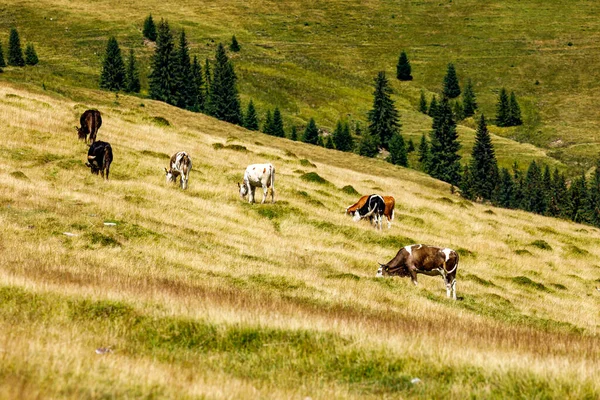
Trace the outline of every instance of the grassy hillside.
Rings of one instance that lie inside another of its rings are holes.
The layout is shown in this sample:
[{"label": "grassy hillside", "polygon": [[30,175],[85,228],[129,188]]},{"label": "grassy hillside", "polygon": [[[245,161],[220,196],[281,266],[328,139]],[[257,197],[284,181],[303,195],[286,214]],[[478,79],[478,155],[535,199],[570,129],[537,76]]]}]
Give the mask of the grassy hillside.
[{"label": "grassy hillside", "polygon": [[[412,170],[250,132],[159,103],[123,96],[82,89],[70,89],[68,97],[31,86],[4,83],[0,88],[0,224],[0,398],[34,398],[168,397],[177,398],[428,398],[599,398],[600,318],[600,265],[600,230],[563,221],[466,202],[450,194],[448,186]],[[446,300],[441,278],[419,276],[420,287],[413,287],[408,279],[375,279],[377,263],[390,260],[401,246],[420,242],[456,248],[461,255],[457,286],[459,301]],[[110,182],[104,182],[83,166],[87,147],[76,139],[75,124],[82,109],[99,107],[105,119],[98,138],[112,143],[115,159]],[[366,223],[353,223],[342,211],[358,197],[340,190],[348,184],[361,193],[379,192],[396,196],[396,219],[391,230],[376,232]],[[239,199],[236,186],[247,163],[269,161],[276,165],[277,204],[249,205]],[[165,184],[162,170],[170,154],[182,148],[190,152],[194,162],[189,191]],[[323,184],[306,178],[311,171],[327,181]],[[94,350],[111,345],[112,353],[98,356]]]},{"label": "grassy hillside", "polygon": [[[263,2],[231,1],[226,2],[178,1],[177,5],[153,0],[74,2],[62,0],[25,1],[6,0],[0,8],[0,39],[6,45],[9,26],[17,26],[25,41],[35,41],[42,63],[34,69],[7,70],[0,80],[44,83],[49,90],[63,93],[73,87],[96,88],[102,56],[108,36],[115,35],[124,49],[133,47],[143,62],[142,79],[146,76],[151,49],[143,44],[141,33],[142,20],[151,11],[156,19],[167,18],[175,30],[185,28],[194,54],[212,58],[218,41],[228,43],[234,33],[242,45],[242,51],[234,56],[244,103],[253,98],[261,112],[276,105],[282,109],[287,124],[302,124],[312,116],[322,126],[331,130],[340,117],[362,122],[371,104],[371,83],[378,70],[386,70],[392,77],[400,50],[406,49],[413,66],[414,81],[407,83],[394,82],[405,135],[415,140],[430,129],[431,121],[416,111],[421,88],[430,96],[439,91],[447,63],[454,62],[463,85],[468,77],[473,80],[482,112],[493,118],[498,91],[502,86],[517,92],[526,124],[518,128],[498,128],[493,133],[512,140],[497,140],[501,164],[508,166],[517,159],[524,165],[534,158],[552,165],[569,164],[574,174],[598,154],[598,112],[596,108],[599,78],[597,69],[599,28],[595,22],[600,5],[589,1],[489,1],[484,4],[474,0],[446,1],[368,1],[350,5],[346,2],[296,1],[292,0]],[[462,154],[467,155],[472,123],[467,121],[463,130],[466,144]],[[521,146],[513,140],[532,143],[544,150]]]}]

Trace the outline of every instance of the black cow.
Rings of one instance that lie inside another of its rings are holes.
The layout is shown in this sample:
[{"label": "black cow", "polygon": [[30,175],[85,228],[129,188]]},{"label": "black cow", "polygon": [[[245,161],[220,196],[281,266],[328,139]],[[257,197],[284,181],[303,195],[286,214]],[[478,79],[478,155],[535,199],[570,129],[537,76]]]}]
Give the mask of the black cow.
[{"label": "black cow", "polygon": [[100,172],[102,176],[108,180],[109,176],[110,166],[113,160],[113,155],[111,146],[108,142],[98,141],[91,145],[88,151],[88,162],[86,162],[86,166],[90,167],[93,174],[97,174]]},{"label": "black cow", "polygon": [[92,110],[87,110],[81,115],[80,120],[80,127],[75,127],[78,132],[78,138],[85,141],[87,144],[87,135],[90,134],[89,140],[92,145],[95,142],[98,130],[102,124],[102,120],[101,115],[99,111],[94,109],[90,109]]},{"label": "black cow", "polygon": [[386,206],[383,197],[376,194],[374,194],[369,196],[362,206],[354,211],[354,215],[353,220],[358,221],[364,218],[368,218],[370,220],[374,220],[375,224],[375,228],[382,229],[382,216],[384,215]]}]

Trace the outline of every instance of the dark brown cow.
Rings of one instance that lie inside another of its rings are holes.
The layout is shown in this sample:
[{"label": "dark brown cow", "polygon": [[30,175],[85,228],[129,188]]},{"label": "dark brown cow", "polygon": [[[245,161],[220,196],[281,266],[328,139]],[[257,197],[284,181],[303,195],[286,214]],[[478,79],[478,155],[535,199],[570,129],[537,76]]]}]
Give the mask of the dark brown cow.
[{"label": "dark brown cow", "polygon": [[431,276],[441,275],[445,283],[448,297],[452,296],[456,301],[456,276],[459,260],[459,256],[457,252],[448,248],[443,248],[419,244],[406,246],[402,248],[393,259],[386,264],[381,264],[377,272],[377,277],[397,275],[401,277],[410,276],[414,284],[417,285],[417,274],[419,273]]},{"label": "dark brown cow", "polygon": [[97,141],[91,145],[88,151],[88,161],[85,165],[90,168],[92,173],[97,175],[99,173],[108,180],[109,178],[110,166],[113,160],[113,156],[112,149],[110,144],[102,141]]},{"label": "dark brown cow", "polygon": [[87,143],[88,141],[87,136],[89,133],[89,137],[90,145],[94,143],[96,139],[98,129],[102,126],[102,120],[101,115],[99,111],[94,109],[90,109],[92,110],[87,110],[81,115],[80,120],[80,127],[75,127],[78,132],[78,138],[85,141]]}]

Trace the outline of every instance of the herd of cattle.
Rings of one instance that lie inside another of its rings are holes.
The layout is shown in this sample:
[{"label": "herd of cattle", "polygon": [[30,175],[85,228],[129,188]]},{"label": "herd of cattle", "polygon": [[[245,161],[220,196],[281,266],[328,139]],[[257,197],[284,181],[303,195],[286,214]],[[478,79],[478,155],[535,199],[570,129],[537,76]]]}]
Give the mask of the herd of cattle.
[{"label": "herd of cattle", "polygon": [[[376,277],[390,276],[411,277],[412,282],[417,286],[417,274],[433,275],[441,275],[446,286],[447,296],[456,300],[456,274],[458,266],[459,256],[457,252],[451,249],[419,244],[402,247],[393,259],[385,264],[380,264]],[[110,166],[113,160],[112,146],[106,142],[96,140],[98,130],[102,124],[102,118],[99,110],[86,110],[80,117],[80,127],[76,127],[79,139],[89,144],[86,166],[90,168],[93,174],[99,174],[108,181]],[[383,217],[387,218],[388,230],[394,218],[395,201],[394,197],[374,194],[363,196],[354,204],[346,208],[345,213],[352,216],[355,222],[364,219],[369,220],[377,229],[381,230]],[[245,170],[242,184],[238,183],[239,193],[242,199],[248,198],[249,203],[255,203],[255,189],[261,186],[263,193],[261,205],[266,201],[269,189],[271,190],[271,203],[275,203],[275,168],[271,163],[249,165]],[[192,168],[192,160],[188,153],[184,151],[176,152],[170,159],[169,169],[165,168],[166,182],[176,183],[178,176],[180,179],[180,185],[183,190],[187,189],[190,172]]]}]

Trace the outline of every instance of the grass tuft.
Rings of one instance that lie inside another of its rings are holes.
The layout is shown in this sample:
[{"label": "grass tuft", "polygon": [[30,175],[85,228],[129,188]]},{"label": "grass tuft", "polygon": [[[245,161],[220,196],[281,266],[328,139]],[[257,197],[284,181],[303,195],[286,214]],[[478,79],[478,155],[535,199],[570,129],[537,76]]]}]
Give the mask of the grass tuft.
[{"label": "grass tuft", "polygon": [[349,195],[359,195],[359,192],[354,189],[353,186],[349,185],[345,185],[341,190],[343,192]]},{"label": "grass tuft", "polygon": [[304,174],[300,176],[300,179],[304,180],[304,181],[316,183],[329,185],[331,183],[330,182],[320,176],[315,172],[310,172]]},{"label": "grass tuft", "polygon": [[547,287],[541,283],[536,282],[527,277],[523,276],[517,276],[509,279],[511,280],[511,281],[517,284],[522,286],[531,288],[542,291],[548,291]]},{"label": "grass tuft", "polygon": [[536,240],[531,243],[532,247],[533,246],[543,250],[552,250],[552,248],[546,241],[542,240]]}]

